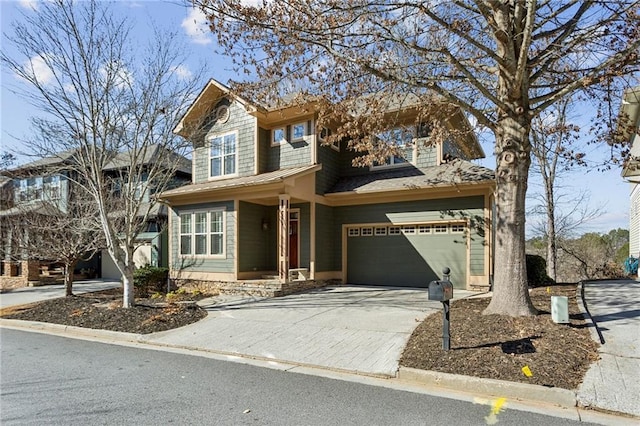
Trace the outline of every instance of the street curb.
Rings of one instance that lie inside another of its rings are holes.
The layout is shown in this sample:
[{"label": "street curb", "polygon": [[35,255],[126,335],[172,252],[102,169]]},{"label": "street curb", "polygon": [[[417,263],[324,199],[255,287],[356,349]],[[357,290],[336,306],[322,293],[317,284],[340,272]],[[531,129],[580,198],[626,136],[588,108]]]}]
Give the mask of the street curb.
[{"label": "street curb", "polygon": [[143,343],[143,335],[139,334],[95,329],[73,326],[32,321],[5,319],[0,317],[0,327],[19,330],[29,330],[58,335],[63,335],[72,337],[87,338],[94,338],[103,340],[122,341],[126,342]]},{"label": "street curb", "polygon": [[538,385],[459,375],[404,367],[400,367],[397,377],[401,381],[414,382],[426,385],[442,387],[451,390],[461,391],[495,397],[499,397],[526,402],[540,402],[554,405],[564,408],[576,408],[576,392],[566,389],[546,387]]}]

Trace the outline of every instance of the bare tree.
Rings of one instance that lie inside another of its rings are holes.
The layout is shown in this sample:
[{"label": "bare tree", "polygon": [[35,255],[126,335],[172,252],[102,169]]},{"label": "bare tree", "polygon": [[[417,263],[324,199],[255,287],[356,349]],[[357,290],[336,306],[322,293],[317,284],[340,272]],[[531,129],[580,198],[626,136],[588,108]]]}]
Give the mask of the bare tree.
[{"label": "bare tree", "polygon": [[[121,18],[108,4],[95,1],[54,0],[40,3],[37,11],[25,12],[6,38],[19,53],[14,58],[2,51],[2,63],[27,85],[15,87],[45,117],[32,120],[39,137],[28,142],[39,156],[53,156],[62,151],[74,150],[76,154],[71,167],[79,178],[77,182],[93,199],[108,251],[122,275],[124,290],[123,307],[131,307],[134,301],[133,283],[134,257],[137,236],[157,202],[149,191],[161,192],[169,183],[180,159],[166,152],[182,153],[186,146],[172,132],[200,84],[199,73],[187,77],[183,63],[183,46],[177,44],[175,34],[154,31],[147,46],[131,34],[131,24],[126,17]],[[113,190],[112,179],[102,171],[115,165],[119,171],[118,192],[122,201],[119,212],[111,212],[109,200]]]},{"label": "bare tree", "polygon": [[572,98],[565,98],[552,106],[544,113],[533,118],[531,124],[531,150],[533,157],[531,172],[541,178],[543,190],[541,194],[534,193],[530,198],[538,203],[530,209],[530,213],[545,217],[540,222],[534,223],[532,227],[534,234],[544,236],[546,243],[547,274],[554,280],[558,279],[557,263],[558,255],[558,240],[569,237],[582,225],[601,214],[600,208],[589,208],[589,197],[587,191],[563,190],[562,178],[574,165],[587,166],[584,153],[577,149],[581,134],[580,127],[574,123],[571,115],[575,110]]},{"label": "bare tree", "polygon": [[[269,90],[287,80],[299,82],[308,95],[323,95],[346,122],[334,132],[335,137],[348,137],[352,148],[364,153],[377,149],[364,136],[375,130],[376,112],[387,106],[389,97],[400,93],[409,94],[431,108],[436,104],[445,102],[462,108],[495,135],[496,174],[497,178],[495,227],[496,233],[494,295],[485,312],[517,316],[535,314],[527,290],[524,235],[525,223],[525,199],[531,155],[530,132],[531,120],[553,105],[577,91],[583,91],[597,99],[600,86],[611,89],[622,83],[619,78],[638,71],[638,47],[640,43],[637,0],[585,0],[581,1],[521,0],[465,0],[406,2],[301,0],[250,2],[239,0],[193,0],[207,15],[218,41],[235,60],[237,70],[260,76],[259,81],[235,88],[253,92],[253,98],[268,99]],[[354,106],[363,94],[372,94],[365,108]],[[366,121],[353,111],[370,115],[372,120]],[[330,109],[320,110],[321,117],[330,115]]]},{"label": "bare tree", "polygon": [[61,202],[46,200],[34,203],[20,204],[16,213],[11,219],[13,227],[14,242],[19,252],[27,254],[30,259],[39,259],[64,264],[64,270],[65,296],[73,296],[74,269],[79,261],[89,259],[104,247],[104,238],[100,225],[93,200],[84,191],[70,195],[68,200]]}]

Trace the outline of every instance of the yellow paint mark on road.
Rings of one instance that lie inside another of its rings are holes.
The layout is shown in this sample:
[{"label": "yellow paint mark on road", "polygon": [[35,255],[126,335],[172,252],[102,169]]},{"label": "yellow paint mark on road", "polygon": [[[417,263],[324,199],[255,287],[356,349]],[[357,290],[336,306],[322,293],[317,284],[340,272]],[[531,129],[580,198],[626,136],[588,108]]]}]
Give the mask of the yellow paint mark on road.
[{"label": "yellow paint mark on road", "polygon": [[487,425],[492,425],[498,422],[497,416],[502,410],[506,402],[506,398],[502,397],[492,401],[491,411],[489,415],[485,419]]},{"label": "yellow paint mark on road", "polygon": [[524,366],[522,369],[522,373],[523,372],[525,376],[530,377],[534,376],[533,375],[533,374],[528,366]]}]

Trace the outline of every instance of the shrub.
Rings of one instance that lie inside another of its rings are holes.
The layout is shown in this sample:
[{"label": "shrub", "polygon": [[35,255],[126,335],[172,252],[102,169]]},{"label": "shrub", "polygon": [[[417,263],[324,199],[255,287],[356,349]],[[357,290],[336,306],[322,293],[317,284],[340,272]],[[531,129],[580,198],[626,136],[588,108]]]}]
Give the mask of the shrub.
[{"label": "shrub", "polygon": [[553,283],[553,280],[547,275],[546,268],[547,268],[546,261],[542,256],[536,255],[526,254],[526,260],[527,278],[529,286],[535,287],[542,286],[548,284]]},{"label": "shrub", "polygon": [[139,297],[148,297],[149,291],[161,292],[165,289],[168,276],[168,268],[146,265],[145,267],[139,268],[134,271],[134,285]]}]

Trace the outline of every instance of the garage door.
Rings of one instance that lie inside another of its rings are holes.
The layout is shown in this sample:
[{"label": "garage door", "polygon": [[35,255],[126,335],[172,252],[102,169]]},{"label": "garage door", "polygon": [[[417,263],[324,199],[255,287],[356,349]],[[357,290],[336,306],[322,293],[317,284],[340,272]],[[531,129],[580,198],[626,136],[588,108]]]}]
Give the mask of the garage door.
[{"label": "garage door", "polygon": [[430,281],[442,278],[442,269],[448,266],[451,270],[451,280],[456,288],[466,288],[467,254],[466,230],[464,224],[417,224],[398,226],[347,226],[347,283],[352,284],[409,287],[427,287]]}]

